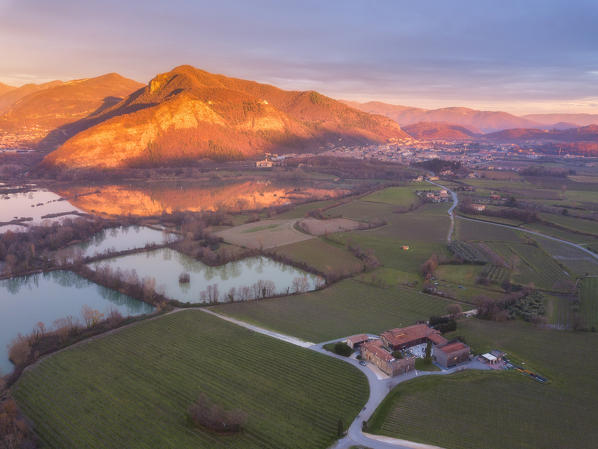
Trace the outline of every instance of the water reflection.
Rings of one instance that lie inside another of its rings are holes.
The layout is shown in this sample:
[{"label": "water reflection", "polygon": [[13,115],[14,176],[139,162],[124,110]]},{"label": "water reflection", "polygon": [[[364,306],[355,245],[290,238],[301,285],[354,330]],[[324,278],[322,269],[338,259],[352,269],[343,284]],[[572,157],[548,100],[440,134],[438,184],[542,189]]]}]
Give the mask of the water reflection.
[{"label": "water reflection", "polygon": [[[230,300],[229,295],[232,288],[236,291],[233,300],[248,300],[263,295],[256,285],[261,284],[260,289],[266,288],[270,295],[301,291],[309,291],[315,289],[324,281],[319,277],[265,257],[253,257],[215,267],[211,267],[169,248],[164,248],[151,251],[117,257],[93,263],[92,267],[108,265],[112,270],[120,269],[123,273],[135,270],[140,278],[153,278],[163,289],[167,297],[181,301],[198,303],[211,302],[215,299],[213,290],[211,296],[207,294],[216,287],[218,293],[216,300],[221,302]],[[180,273],[189,273],[190,283],[179,283]],[[263,283],[272,283],[271,287]]]},{"label": "water reflection", "polygon": [[7,345],[20,333],[25,334],[30,332],[36,324],[41,321],[49,328],[55,320],[68,316],[79,317],[83,305],[87,305],[103,313],[107,313],[111,309],[117,309],[123,316],[149,313],[153,311],[153,307],[149,305],[113,290],[95,284],[69,271],[53,271],[53,272],[22,276],[0,281],[0,370],[6,373],[11,370],[11,366],[8,357]]},{"label": "water reflection", "polygon": [[138,185],[71,186],[57,191],[59,195],[68,198],[70,202],[86,212],[107,215],[125,215],[148,216],[180,210],[197,211],[208,211],[223,210],[234,211],[260,209],[265,207],[285,205],[297,200],[333,198],[347,192],[342,190],[277,185],[268,181],[248,181],[244,182],[215,186],[207,186],[203,183],[191,182],[160,182]]},{"label": "water reflection", "polygon": [[108,251],[122,251],[144,247],[148,245],[167,243],[176,239],[176,235],[146,227],[140,226],[130,226],[124,227],[122,226],[101,231],[88,240],[73,246],[82,250],[84,258],[104,253]]}]

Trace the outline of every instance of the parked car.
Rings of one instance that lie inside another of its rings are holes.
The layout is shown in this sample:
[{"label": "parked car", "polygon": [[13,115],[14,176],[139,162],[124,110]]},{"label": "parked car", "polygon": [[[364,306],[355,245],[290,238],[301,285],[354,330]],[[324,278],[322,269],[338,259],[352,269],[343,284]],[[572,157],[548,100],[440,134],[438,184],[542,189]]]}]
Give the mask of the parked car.
[{"label": "parked car", "polygon": [[361,365],[364,366],[368,363],[366,361],[362,360],[358,363]]}]

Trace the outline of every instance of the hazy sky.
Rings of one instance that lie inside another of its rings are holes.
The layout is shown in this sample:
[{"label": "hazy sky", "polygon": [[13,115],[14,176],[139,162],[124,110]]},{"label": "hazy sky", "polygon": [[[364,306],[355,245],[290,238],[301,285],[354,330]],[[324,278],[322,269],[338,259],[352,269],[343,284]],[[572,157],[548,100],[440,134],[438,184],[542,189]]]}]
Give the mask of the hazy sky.
[{"label": "hazy sky", "polygon": [[423,107],[459,105],[516,112],[598,112],[598,0],[361,0],[278,1],[239,0],[168,0],[0,0],[0,81],[15,85],[31,82],[88,77],[114,71],[145,83],[156,74],[186,63],[209,71],[271,83],[290,89],[315,89],[333,97],[360,100],[378,100]]}]

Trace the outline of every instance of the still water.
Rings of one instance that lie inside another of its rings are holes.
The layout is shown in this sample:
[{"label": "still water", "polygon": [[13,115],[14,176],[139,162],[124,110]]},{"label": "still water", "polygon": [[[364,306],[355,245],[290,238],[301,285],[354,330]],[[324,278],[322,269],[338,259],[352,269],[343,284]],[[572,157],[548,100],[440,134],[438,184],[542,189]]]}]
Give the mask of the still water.
[{"label": "still water", "polygon": [[103,254],[109,251],[119,252],[143,247],[154,244],[162,244],[174,241],[178,238],[175,234],[165,232],[142,226],[123,226],[104,230],[96,234],[90,239],[74,246],[83,250],[83,257],[88,257]]},{"label": "still water", "polygon": [[47,329],[51,327],[54,321],[69,315],[81,321],[81,310],[84,304],[103,313],[116,308],[123,316],[144,314],[153,312],[153,307],[147,304],[120,293],[95,284],[69,271],[55,271],[47,273],[17,277],[6,280],[0,280],[0,370],[4,375],[13,368],[8,358],[7,346],[19,333],[28,334],[38,322],[43,322]]},{"label": "still water", "polygon": [[[54,214],[66,214],[72,212],[80,212],[82,211],[55,193],[41,189],[26,192],[10,193],[0,193],[0,222],[9,222],[16,219],[28,218],[32,219],[25,224],[39,224],[45,220],[51,221],[63,219],[65,217],[75,217],[75,215],[67,215],[55,218],[43,218],[44,216]],[[0,232],[4,232],[10,229],[12,231],[26,230],[26,226],[6,225],[0,227]]]},{"label": "still water", "polygon": [[214,211],[218,210],[235,211],[252,210],[272,206],[280,206],[299,201],[332,198],[348,192],[346,190],[282,185],[267,181],[245,181],[214,186],[195,182],[157,182],[140,185],[69,186],[56,192],[66,198],[80,209],[88,213],[108,216],[119,215],[149,216],[178,211]]},{"label": "still water", "polygon": [[[121,271],[130,273],[134,270],[139,279],[154,278],[156,289],[167,297],[185,302],[200,303],[213,302],[214,299],[220,302],[230,301],[231,288],[236,289],[232,300],[245,300],[261,296],[261,290],[255,286],[260,281],[269,281],[273,283],[273,294],[294,293],[299,285],[302,291],[312,291],[323,283],[323,278],[265,257],[252,257],[218,266],[212,267],[169,248],[164,248],[151,251],[107,259],[93,264],[92,267],[108,265],[112,270],[120,269]],[[180,273],[189,273],[189,283],[179,283]],[[218,293],[213,292],[215,284]]]}]

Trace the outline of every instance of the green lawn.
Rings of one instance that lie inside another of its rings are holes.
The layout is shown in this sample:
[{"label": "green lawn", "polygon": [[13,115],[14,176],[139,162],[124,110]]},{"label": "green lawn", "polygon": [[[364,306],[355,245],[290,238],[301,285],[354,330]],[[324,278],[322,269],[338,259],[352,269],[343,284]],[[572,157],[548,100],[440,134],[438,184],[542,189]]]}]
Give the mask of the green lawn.
[{"label": "green lawn", "polygon": [[224,304],[213,307],[215,311],[238,319],[314,342],[320,342],[364,332],[378,333],[390,328],[406,326],[434,315],[446,313],[446,306],[452,302],[437,297],[424,294],[412,289],[395,287],[389,288],[378,288],[349,278],[320,291],[292,296],[240,303]]},{"label": "green lawn", "polygon": [[[142,323],[101,339],[56,354],[24,374],[13,392],[22,410],[31,420],[44,447],[57,448],[327,448],[336,438],[338,419],[350,424],[369,396],[367,380],[357,369],[338,360],[261,335],[198,311],[185,311]],[[191,427],[186,418],[186,410],[201,392],[205,392],[211,400],[227,408],[240,408],[249,415],[243,432],[237,435],[219,435]]]},{"label": "green lawn", "polygon": [[540,384],[518,373],[492,373],[466,372],[445,377],[422,377],[400,385],[380,407],[371,422],[370,429],[383,434],[437,445],[450,449],[473,449],[499,447],[514,449],[592,449],[598,447],[598,408],[595,401],[598,396],[598,378],[592,374],[598,369],[598,358],[590,356],[598,343],[598,333],[578,333],[540,329],[519,321],[501,323],[470,319],[460,321],[457,333],[466,339],[477,354],[495,348],[505,351],[514,359],[549,379],[549,384]]}]

